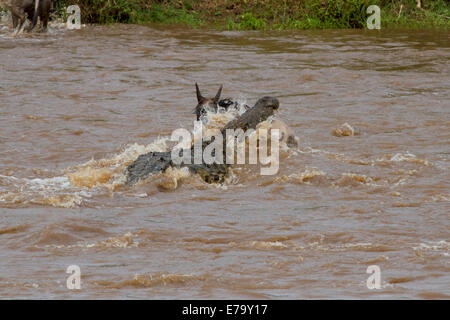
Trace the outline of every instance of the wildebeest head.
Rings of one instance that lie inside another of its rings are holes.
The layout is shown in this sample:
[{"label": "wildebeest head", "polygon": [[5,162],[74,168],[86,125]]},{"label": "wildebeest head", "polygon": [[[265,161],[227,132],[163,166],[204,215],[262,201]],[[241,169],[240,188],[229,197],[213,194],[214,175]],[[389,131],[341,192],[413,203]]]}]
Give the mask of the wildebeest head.
[{"label": "wildebeest head", "polygon": [[196,88],[196,92],[198,103],[194,110],[193,114],[196,114],[197,118],[197,121],[199,121],[202,115],[206,114],[206,112],[217,112],[218,108],[218,104],[222,90],[222,84],[220,87],[215,97],[213,98],[206,98],[202,96],[199,88],[197,83],[195,84]]}]

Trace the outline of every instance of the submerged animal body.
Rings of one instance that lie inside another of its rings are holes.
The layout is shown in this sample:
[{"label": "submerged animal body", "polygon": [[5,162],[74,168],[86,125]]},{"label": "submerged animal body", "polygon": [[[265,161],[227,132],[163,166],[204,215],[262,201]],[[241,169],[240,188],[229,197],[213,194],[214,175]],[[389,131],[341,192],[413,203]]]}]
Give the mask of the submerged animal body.
[{"label": "submerged animal body", "polygon": [[[127,184],[135,183],[140,180],[147,178],[151,174],[163,172],[170,167],[179,167],[180,165],[173,163],[171,155],[172,151],[167,152],[152,152],[140,155],[134,162],[127,167]],[[279,108],[279,102],[276,98],[267,96],[258,100],[255,105],[237,118],[229,122],[220,130],[222,138],[225,139],[227,129],[235,130],[240,129],[244,131],[250,129],[255,129],[258,124],[266,120],[273,115],[275,111]],[[200,175],[204,181],[209,183],[216,182],[223,182],[228,172],[229,165],[225,163],[218,163],[206,164],[208,163],[194,164],[184,163],[180,166],[187,167],[192,172]],[[190,153],[193,158],[194,152],[195,145],[185,151]],[[209,146],[209,141],[203,141],[202,146],[202,150]],[[181,149],[177,151],[183,153],[186,152]],[[190,163],[195,163],[194,159],[191,159]],[[227,148],[223,148],[222,151],[225,152]],[[225,140],[221,141],[225,145]]]},{"label": "submerged animal body", "polygon": [[227,111],[234,110],[241,114],[250,109],[250,108],[251,107],[246,104],[242,104],[238,101],[227,98],[219,101],[218,105],[219,107],[219,112],[223,110],[224,112]]},{"label": "submerged animal body", "polygon": [[31,26],[26,30],[31,32],[36,25],[39,17],[40,18],[44,32],[47,28],[52,3],[51,0],[0,0],[0,4],[10,10],[12,18],[13,26],[17,33],[21,32],[22,29],[27,18],[31,21]]},{"label": "submerged animal body", "polygon": [[[269,119],[271,128],[280,130],[280,141],[286,143],[289,147],[296,146],[297,142],[293,133],[283,121],[274,119],[270,120],[279,107],[279,100],[273,97],[266,96],[258,100],[252,108],[238,103],[230,99],[219,100],[222,89],[222,85],[215,97],[210,99],[204,98],[201,94],[197,84],[196,83],[197,98],[199,103],[194,111],[197,116],[197,120],[205,120],[208,112],[220,112],[221,108],[228,112],[231,108],[242,109],[234,118],[218,129],[220,139],[224,139],[221,143],[226,146],[227,130],[241,130],[245,132],[250,129],[256,130],[258,125]],[[176,149],[166,152],[151,152],[141,155],[131,164],[126,168],[127,184],[131,184],[144,179],[153,174],[163,172],[171,167],[186,167],[193,173],[200,175],[205,182],[212,183],[223,182],[229,171],[229,164],[225,163],[195,163],[195,144],[185,149]],[[174,162],[172,158],[172,152],[183,156],[187,152],[189,161],[180,163]],[[209,146],[210,141],[207,139],[202,142],[201,149],[206,150]],[[222,159],[226,159],[226,152],[227,148],[223,147],[221,152],[224,152]]]},{"label": "submerged animal body", "polygon": [[273,119],[271,123],[271,129],[278,129],[280,134],[280,142],[285,143],[289,147],[298,147],[298,143],[295,136],[293,132],[286,123],[280,120],[276,119]]}]

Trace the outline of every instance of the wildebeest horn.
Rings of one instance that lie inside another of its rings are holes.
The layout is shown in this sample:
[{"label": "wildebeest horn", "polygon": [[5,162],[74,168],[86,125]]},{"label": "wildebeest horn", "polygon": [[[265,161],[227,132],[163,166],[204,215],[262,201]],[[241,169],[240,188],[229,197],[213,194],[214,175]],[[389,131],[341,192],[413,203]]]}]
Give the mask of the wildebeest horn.
[{"label": "wildebeest horn", "polygon": [[214,99],[214,100],[217,104],[220,98],[221,93],[223,85],[221,85]]},{"label": "wildebeest horn", "polygon": [[195,83],[196,89],[197,99],[200,104],[200,101],[204,99],[201,94],[200,91],[199,87],[198,87],[197,83]]}]

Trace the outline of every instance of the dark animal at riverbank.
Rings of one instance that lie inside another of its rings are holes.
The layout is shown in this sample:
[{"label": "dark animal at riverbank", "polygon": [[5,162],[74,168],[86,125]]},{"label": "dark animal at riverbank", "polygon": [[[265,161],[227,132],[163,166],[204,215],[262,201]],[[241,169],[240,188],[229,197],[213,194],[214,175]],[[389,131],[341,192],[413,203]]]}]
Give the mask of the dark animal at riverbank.
[{"label": "dark animal at riverbank", "polygon": [[13,24],[13,28],[16,29],[16,33],[20,32],[26,20],[27,19],[31,21],[31,25],[25,30],[29,32],[33,30],[36,25],[39,17],[44,31],[47,29],[51,6],[52,4],[51,0],[4,0],[0,1],[0,5],[3,5],[11,11],[12,20]]},{"label": "dark animal at riverbank", "polygon": [[[52,5],[52,1],[50,0],[36,0],[36,2],[31,28],[30,26],[30,31],[36,26],[38,19],[39,18],[41,22],[42,28],[43,31],[47,31],[48,23],[50,12]],[[28,7],[28,12],[30,18],[31,14],[30,7]]]},{"label": "dark animal at riverbank", "polygon": [[[204,163],[200,164],[182,164],[178,166],[172,162],[171,155],[172,151],[167,152],[152,152],[145,154],[139,156],[132,164],[127,167],[127,184],[131,184],[146,178],[151,174],[163,172],[170,167],[188,167],[191,172],[199,174],[203,180],[209,183],[218,182],[223,182],[228,172],[229,165],[225,164],[208,164]],[[276,98],[267,96],[258,100],[255,105],[239,117],[227,123],[220,131],[224,140],[226,138],[226,129],[234,129],[232,130],[242,129],[244,132],[249,129],[255,129],[259,123],[266,120],[273,115],[275,110],[279,109],[279,102]],[[190,149],[178,151],[181,153],[186,151],[191,153],[191,163],[194,163],[194,145]],[[207,140],[202,143],[202,151],[210,144]],[[225,159],[226,146],[223,149]],[[225,140],[222,142],[225,144]]]}]

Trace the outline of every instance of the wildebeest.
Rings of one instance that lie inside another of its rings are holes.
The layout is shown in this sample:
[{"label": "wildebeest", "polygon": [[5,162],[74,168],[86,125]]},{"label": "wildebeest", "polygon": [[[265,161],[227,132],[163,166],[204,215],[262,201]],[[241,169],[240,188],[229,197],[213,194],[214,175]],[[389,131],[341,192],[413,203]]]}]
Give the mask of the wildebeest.
[{"label": "wildebeest", "polygon": [[40,18],[44,32],[47,29],[49,16],[51,7],[51,0],[0,0],[0,5],[5,7],[11,11],[12,20],[14,29],[16,29],[16,33],[20,33],[27,18],[31,21],[31,26],[26,30],[31,32],[37,23],[39,17]]},{"label": "wildebeest", "polygon": [[219,90],[214,98],[207,98],[203,97],[201,93],[197,83],[195,83],[196,89],[197,99],[198,103],[193,112],[197,117],[197,121],[202,120],[202,122],[207,121],[205,117],[208,112],[215,113],[222,111],[237,110],[241,114],[251,108],[245,104],[241,104],[237,101],[232,100],[228,98],[224,99],[220,99],[221,94],[223,86],[220,86]]},{"label": "wildebeest", "polygon": [[[220,96],[222,91],[222,85],[214,98],[206,98],[201,95],[197,82],[196,84],[196,88],[198,104],[195,109],[193,113],[197,115],[197,121],[202,120],[202,122],[206,122],[205,116],[207,112],[217,113],[221,108],[223,111],[236,110],[241,114],[251,108],[245,104],[242,105],[238,102],[229,98],[220,100]],[[298,143],[293,132],[286,123],[278,119],[274,119],[271,123],[271,129],[278,129],[280,133],[280,142],[286,143],[288,147],[297,147]],[[242,110],[238,109],[242,108]]]},{"label": "wildebeest", "polygon": [[196,88],[196,92],[197,98],[198,103],[193,112],[197,117],[197,121],[198,121],[208,112],[217,112],[218,108],[218,104],[220,99],[220,97],[222,90],[222,86],[220,86],[219,90],[214,98],[207,98],[203,97],[201,93],[197,83],[195,84]]}]

